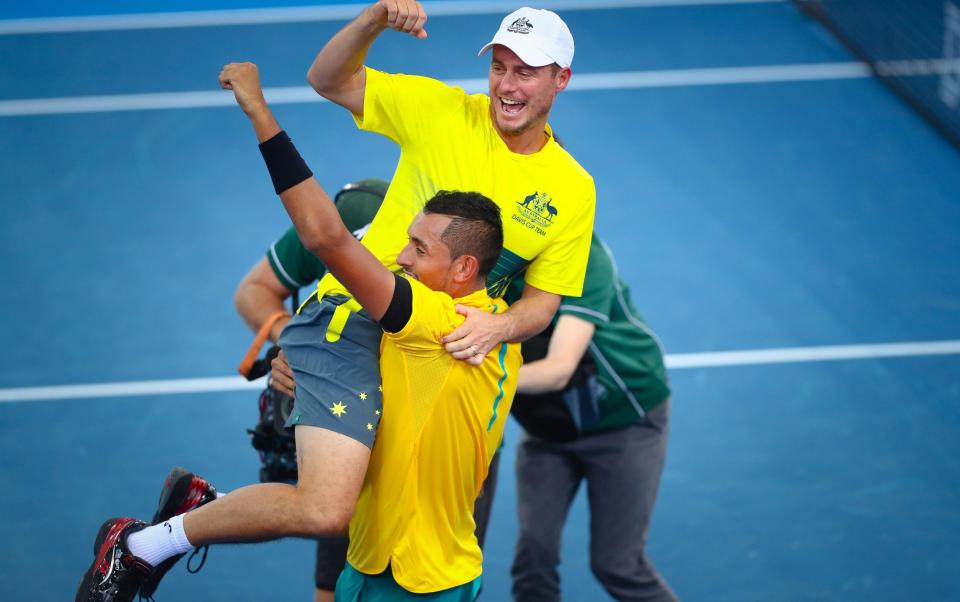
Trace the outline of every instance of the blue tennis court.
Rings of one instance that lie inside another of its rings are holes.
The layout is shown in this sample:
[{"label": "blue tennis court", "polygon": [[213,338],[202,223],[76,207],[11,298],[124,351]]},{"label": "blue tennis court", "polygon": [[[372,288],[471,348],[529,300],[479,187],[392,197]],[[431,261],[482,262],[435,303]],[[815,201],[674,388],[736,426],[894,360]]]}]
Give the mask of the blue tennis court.
[{"label": "blue tennis court", "polygon": [[[558,98],[550,123],[598,184],[597,230],[611,246],[637,306],[667,347],[673,390],[672,438],[648,545],[652,561],[682,599],[691,601],[960,600],[960,152],[879,81],[818,23],[784,0],[622,1],[553,3],[578,43],[571,88]],[[102,519],[116,515],[151,516],[164,475],[177,463],[203,475],[225,491],[256,481],[259,462],[245,431],[257,422],[256,391],[232,376],[252,336],[234,311],[231,295],[243,275],[287,225],[245,119],[215,79],[224,62],[256,61],[278,118],[328,190],[365,176],[389,179],[399,154],[391,142],[357,130],[346,111],[317,99],[304,80],[313,55],[361,6],[324,5],[282,14],[265,2],[100,2],[0,8],[0,161],[2,282],[0,293],[0,517],[0,591],[4,600],[62,600],[73,595]],[[178,567],[163,581],[157,600],[308,600],[312,595],[313,543],[285,541],[261,545],[215,547],[198,576]],[[475,56],[515,2],[427,2],[429,39],[420,42],[388,31],[376,41],[367,63],[382,69],[433,76],[484,91],[488,58]],[[518,427],[510,425],[486,551],[483,600],[508,600],[516,519],[512,462]],[[581,490],[565,530],[561,571],[565,601],[608,599],[589,572],[587,507]]]}]

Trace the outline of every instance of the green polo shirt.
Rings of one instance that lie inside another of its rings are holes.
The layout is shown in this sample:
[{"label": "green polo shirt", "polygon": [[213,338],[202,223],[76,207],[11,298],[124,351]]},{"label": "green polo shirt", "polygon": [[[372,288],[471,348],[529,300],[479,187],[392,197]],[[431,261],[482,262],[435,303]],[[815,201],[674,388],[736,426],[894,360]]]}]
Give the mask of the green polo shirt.
[{"label": "green polo shirt", "polygon": [[[595,372],[597,385],[593,395],[574,397],[576,402],[570,403],[571,396],[562,394],[518,395],[513,409],[518,420],[534,433],[549,438],[550,431],[586,434],[623,428],[637,422],[643,414],[666,400],[670,394],[662,350],[658,339],[631,303],[629,289],[619,277],[614,258],[608,247],[594,234],[592,239],[582,297],[563,297],[550,331],[560,315],[571,315],[594,324],[596,328],[586,355],[577,371]],[[544,341],[530,341],[521,348],[526,362],[541,359],[546,352]],[[521,416],[517,409],[529,398],[539,406],[525,416]],[[508,302],[516,299],[523,284],[512,287]]]}]

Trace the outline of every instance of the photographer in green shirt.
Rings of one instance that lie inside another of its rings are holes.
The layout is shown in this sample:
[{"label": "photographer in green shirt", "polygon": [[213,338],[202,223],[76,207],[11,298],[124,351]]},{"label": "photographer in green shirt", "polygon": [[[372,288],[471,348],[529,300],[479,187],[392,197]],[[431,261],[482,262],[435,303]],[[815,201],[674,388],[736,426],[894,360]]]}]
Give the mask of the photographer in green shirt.
[{"label": "photographer in green shirt", "polygon": [[518,444],[516,463],[519,533],[512,570],[514,599],[520,602],[560,600],[559,551],[562,530],[570,505],[582,480],[587,480],[590,509],[590,552],[592,572],[612,597],[618,600],[676,601],[676,597],[647,558],[644,548],[665,457],[670,393],[660,342],[631,304],[627,287],[619,278],[613,256],[603,242],[593,234],[582,297],[564,297],[551,328],[522,345],[523,361],[512,413],[526,431]]}]

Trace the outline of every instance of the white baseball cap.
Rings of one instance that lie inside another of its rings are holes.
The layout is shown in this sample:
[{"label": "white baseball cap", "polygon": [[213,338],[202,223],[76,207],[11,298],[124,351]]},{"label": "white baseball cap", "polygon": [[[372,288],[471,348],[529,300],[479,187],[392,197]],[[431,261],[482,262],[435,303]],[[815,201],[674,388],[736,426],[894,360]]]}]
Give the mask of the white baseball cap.
[{"label": "white baseball cap", "polygon": [[499,28],[491,41],[480,49],[478,56],[497,44],[503,45],[513,51],[523,62],[532,67],[539,67],[555,63],[563,69],[571,65],[574,54],[574,41],[569,29],[562,19],[555,13],[548,10],[523,7],[506,16],[502,21]]}]

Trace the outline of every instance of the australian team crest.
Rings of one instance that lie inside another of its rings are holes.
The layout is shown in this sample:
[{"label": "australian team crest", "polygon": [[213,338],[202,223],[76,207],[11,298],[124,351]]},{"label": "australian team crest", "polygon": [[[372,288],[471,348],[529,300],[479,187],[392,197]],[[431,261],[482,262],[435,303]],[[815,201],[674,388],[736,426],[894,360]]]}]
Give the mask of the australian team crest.
[{"label": "australian team crest", "polygon": [[507,31],[514,33],[527,34],[532,30],[533,26],[531,22],[525,17],[520,17],[514,21],[511,25],[507,27]]},{"label": "australian team crest", "polygon": [[552,199],[547,193],[535,191],[517,202],[517,208],[513,215],[512,219],[541,235],[545,235],[546,231],[560,212],[553,204]]}]

